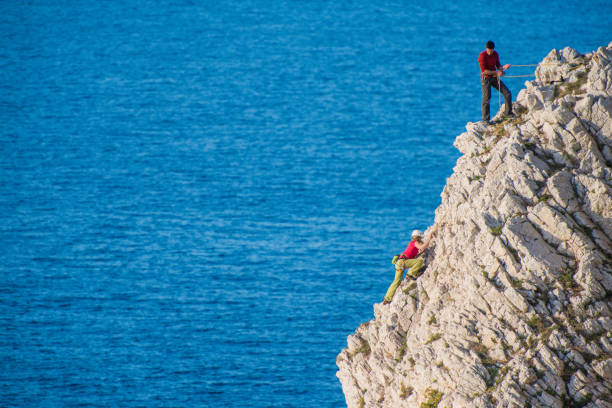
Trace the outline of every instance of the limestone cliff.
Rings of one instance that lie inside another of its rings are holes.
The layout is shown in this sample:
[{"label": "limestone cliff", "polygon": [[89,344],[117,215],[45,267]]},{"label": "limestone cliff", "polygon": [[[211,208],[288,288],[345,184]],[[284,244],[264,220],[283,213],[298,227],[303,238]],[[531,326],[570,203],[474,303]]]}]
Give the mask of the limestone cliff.
[{"label": "limestone cliff", "polygon": [[[467,131],[456,138],[455,146],[463,153],[441,194],[442,203],[434,215],[438,233],[433,247],[428,250],[426,271],[416,282],[404,280],[390,305],[374,304],[374,320],[361,325],[348,339],[348,347],[337,356],[339,378],[349,407],[612,407],[612,81],[612,43],[584,56],[573,49],[553,50],[536,68],[536,79],[527,83],[514,102],[515,118],[495,120],[493,124],[467,123]],[[389,280],[394,272],[389,264]]]}]

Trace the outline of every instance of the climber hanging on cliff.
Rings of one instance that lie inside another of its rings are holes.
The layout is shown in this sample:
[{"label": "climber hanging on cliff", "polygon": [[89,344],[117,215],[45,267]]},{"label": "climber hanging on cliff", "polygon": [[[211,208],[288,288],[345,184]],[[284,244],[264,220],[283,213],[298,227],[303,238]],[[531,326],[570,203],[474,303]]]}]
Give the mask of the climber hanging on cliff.
[{"label": "climber hanging on cliff", "polygon": [[511,94],[509,90],[503,82],[499,78],[504,75],[504,71],[512,66],[508,64],[502,66],[500,62],[498,53],[494,50],[495,44],[491,41],[487,41],[485,51],[481,52],[478,59],[480,65],[481,73],[482,101],[481,109],[482,111],[482,120],[488,123],[490,118],[490,108],[489,104],[491,96],[491,87],[493,87],[503,94],[505,104],[505,109],[504,114],[507,116],[513,116]]},{"label": "climber hanging on cliff", "polygon": [[402,280],[405,269],[408,268],[407,276],[414,280],[416,280],[424,266],[424,261],[422,257],[417,257],[427,249],[435,234],[435,228],[431,233],[429,239],[423,243],[423,233],[419,230],[414,230],[411,235],[412,239],[402,254],[398,257],[394,257],[393,262],[396,268],[395,277],[384,298],[383,304],[387,304],[391,302],[397,288]]}]

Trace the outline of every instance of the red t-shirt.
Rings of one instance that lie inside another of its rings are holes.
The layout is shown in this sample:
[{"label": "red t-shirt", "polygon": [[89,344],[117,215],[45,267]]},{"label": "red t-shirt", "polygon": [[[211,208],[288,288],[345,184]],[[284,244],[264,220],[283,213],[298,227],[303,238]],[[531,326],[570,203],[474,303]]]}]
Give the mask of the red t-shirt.
[{"label": "red t-shirt", "polygon": [[[497,68],[501,68],[501,65],[498,54],[495,50],[491,55],[488,55],[486,51],[484,51],[479,54],[478,61],[480,65],[481,73],[487,70],[495,71]],[[485,75],[488,77],[494,77],[494,75]]]},{"label": "red t-shirt", "polygon": [[403,258],[413,259],[414,258],[418,255],[418,249],[415,245],[415,241],[411,241],[401,256]]}]

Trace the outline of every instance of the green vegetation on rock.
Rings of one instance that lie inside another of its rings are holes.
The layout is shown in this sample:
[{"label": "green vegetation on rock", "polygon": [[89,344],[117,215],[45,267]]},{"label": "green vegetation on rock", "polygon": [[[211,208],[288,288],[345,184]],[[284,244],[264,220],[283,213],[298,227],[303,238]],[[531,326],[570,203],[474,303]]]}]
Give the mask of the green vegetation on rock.
[{"label": "green vegetation on rock", "polygon": [[437,390],[429,388],[427,388],[425,392],[425,396],[426,400],[422,403],[421,402],[420,408],[436,408],[441,400],[443,395],[443,393]]}]

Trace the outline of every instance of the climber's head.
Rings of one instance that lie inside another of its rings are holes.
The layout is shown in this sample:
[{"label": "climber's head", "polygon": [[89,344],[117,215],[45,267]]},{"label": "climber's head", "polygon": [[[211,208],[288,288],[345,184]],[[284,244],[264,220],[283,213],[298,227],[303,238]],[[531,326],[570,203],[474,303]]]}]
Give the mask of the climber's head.
[{"label": "climber's head", "polygon": [[491,55],[493,53],[495,46],[494,42],[489,40],[486,44],[486,51],[488,55]]},{"label": "climber's head", "polygon": [[422,231],[418,230],[414,230],[411,235],[411,238],[414,240],[421,241],[423,237],[423,235]]}]

